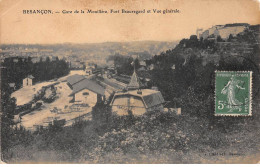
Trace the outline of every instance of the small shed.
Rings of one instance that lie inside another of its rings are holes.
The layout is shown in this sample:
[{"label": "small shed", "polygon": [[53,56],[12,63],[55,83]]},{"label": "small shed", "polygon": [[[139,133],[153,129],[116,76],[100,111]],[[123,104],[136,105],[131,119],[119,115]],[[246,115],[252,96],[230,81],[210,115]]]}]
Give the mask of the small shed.
[{"label": "small shed", "polygon": [[33,86],[31,85],[33,85],[33,81],[34,77],[32,75],[28,75],[27,77],[23,79],[23,87]]},{"label": "small shed", "polygon": [[10,83],[8,84],[11,89],[14,90],[16,89],[15,83]]},{"label": "small shed", "polygon": [[140,61],[139,65],[140,63],[140,66],[144,66],[145,67],[146,66],[146,62],[144,61]]}]

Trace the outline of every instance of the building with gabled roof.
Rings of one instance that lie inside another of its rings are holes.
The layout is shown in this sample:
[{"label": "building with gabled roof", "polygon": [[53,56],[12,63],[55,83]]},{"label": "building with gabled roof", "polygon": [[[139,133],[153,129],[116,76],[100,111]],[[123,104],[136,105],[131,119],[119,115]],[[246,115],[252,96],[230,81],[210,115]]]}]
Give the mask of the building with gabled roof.
[{"label": "building with gabled roof", "polygon": [[8,84],[10,89],[13,91],[17,88],[16,87],[15,83],[10,83]]},{"label": "building with gabled roof", "polygon": [[78,103],[82,103],[87,104],[92,107],[99,101],[101,101],[105,99],[105,88],[104,88],[95,82],[86,78],[82,80],[74,84],[73,83],[72,90],[73,90],[71,94],[69,95],[73,97],[73,100],[71,101]]},{"label": "building with gabled roof", "polygon": [[130,113],[133,115],[142,115],[146,112],[158,110],[159,111],[163,111],[163,103],[165,102],[163,97],[160,91],[158,91],[150,89],[142,89],[141,91],[139,90],[133,90],[125,92],[120,92],[115,94],[113,98],[111,103],[112,109],[113,112],[119,115],[129,115]]},{"label": "building with gabled roof", "polygon": [[144,66],[145,67],[146,66],[146,62],[145,61],[141,61],[139,62],[140,66]]},{"label": "building with gabled roof", "polygon": [[139,68],[138,71],[139,72],[146,71],[146,68],[143,66]]},{"label": "building with gabled roof", "polygon": [[73,92],[70,94],[74,94],[82,90],[82,89],[86,89],[85,88],[90,90],[96,93],[96,94],[105,95],[105,89],[101,86],[99,85],[95,82],[86,78],[85,79],[73,85]]},{"label": "building with gabled roof", "polygon": [[163,111],[163,105],[165,101],[160,91],[156,90],[148,89],[140,89],[140,84],[139,79],[135,71],[134,72],[129,83],[126,88],[128,90],[124,92],[116,92],[111,102],[112,110],[112,112],[117,114],[118,115],[142,115],[146,112],[155,111]]}]

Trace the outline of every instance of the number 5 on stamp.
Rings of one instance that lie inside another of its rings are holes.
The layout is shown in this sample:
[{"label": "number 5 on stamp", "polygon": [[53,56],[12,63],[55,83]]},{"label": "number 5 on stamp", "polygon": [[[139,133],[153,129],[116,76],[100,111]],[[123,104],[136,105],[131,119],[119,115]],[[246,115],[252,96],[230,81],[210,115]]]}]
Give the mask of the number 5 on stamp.
[{"label": "number 5 on stamp", "polygon": [[252,90],[252,72],[250,71],[216,71],[215,74],[215,116],[251,116],[251,104],[252,100],[251,96]]}]

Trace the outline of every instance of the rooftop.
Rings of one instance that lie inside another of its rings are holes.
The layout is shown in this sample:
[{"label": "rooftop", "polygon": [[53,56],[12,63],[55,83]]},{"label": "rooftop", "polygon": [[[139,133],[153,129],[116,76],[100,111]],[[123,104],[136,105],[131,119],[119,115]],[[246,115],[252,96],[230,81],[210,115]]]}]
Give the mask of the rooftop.
[{"label": "rooftop", "polygon": [[133,89],[139,89],[140,88],[139,79],[135,71],[134,72],[128,85],[127,84],[127,89],[130,89],[128,90]]},{"label": "rooftop", "polygon": [[160,91],[149,89],[143,89],[139,90],[143,93],[140,94],[138,90],[133,90],[125,92],[116,93],[112,102],[113,104],[113,102],[116,97],[125,96],[133,96],[140,97],[143,101],[147,109],[148,108],[149,108],[165,102],[163,97]]},{"label": "rooftop", "polygon": [[26,78],[34,79],[35,78],[31,75],[28,75]]},{"label": "rooftop", "polygon": [[84,79],[73,85],[73,92],[69,95],[71,96],[81,91],[82,90],[87,89],[91,91],[104,96],[105,94],[105,89],[101,86],[99,85],[95,82],[91,80],[84,78],[86,79]]},{"label": "rooftop", "polygon": [[9,83],[10,88],[11,87],[15,87],[15,83]]},{"label": "rooftop", "polygon": [[231,24],[227,24],[223,27],[230,27],[243,26],[249,26],[249,24],[247,23],[235,23]]},{"label": "rooftop", "polygon": [[75,74],[75,75],[70,76],[67,78],[67,82],[71,85],[73,85],[86,78],[82,75]]}]

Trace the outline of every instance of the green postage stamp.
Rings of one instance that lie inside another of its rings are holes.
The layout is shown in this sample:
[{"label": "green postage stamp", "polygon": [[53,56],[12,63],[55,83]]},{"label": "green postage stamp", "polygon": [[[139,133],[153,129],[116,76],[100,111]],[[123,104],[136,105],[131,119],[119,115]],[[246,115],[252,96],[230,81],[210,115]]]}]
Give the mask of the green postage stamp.
[{"label": "green postage stamp", "polygon": [[252,99],[251,95],[252,89],[252,72],[250,71],[216,71],[215,86],[215,116],[251,116],[251,105]]}]

